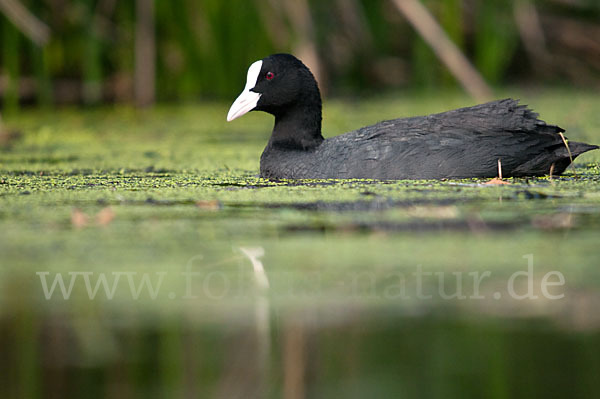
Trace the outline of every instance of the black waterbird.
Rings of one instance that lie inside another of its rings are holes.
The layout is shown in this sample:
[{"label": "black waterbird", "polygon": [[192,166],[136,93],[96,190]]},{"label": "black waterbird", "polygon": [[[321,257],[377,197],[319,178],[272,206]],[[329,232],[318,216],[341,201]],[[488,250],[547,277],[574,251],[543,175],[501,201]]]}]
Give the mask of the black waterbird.
[{"label": "black waterbird", "polygon": [[599,146],[577,142],[564,140],[563,129],[538,119],[538,114],[513,99],[505,99],[431,115],[389,120],[327,139],[321,135],[322,105],[318,84],[310,71],[298,58],[288,54],[275,54],[254,63],[249,67],[245,89],[230,107],[227,120],[231,121],[254,109],[275,115],[275,124],[269,141],[260,159],[260,175],[265,178],[288,179],[366,178],[379,179],[427,179],[489,177],[497,177],[499,164],[503,177],[538,176],[562,173],[576,156]]}]

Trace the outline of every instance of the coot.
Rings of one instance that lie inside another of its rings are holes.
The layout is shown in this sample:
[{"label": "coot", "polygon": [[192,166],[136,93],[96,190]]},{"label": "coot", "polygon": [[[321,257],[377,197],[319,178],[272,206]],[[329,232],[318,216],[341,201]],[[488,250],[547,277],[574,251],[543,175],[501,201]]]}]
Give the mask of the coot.
[{"label": "coot", "polygon": [[565,130],[537,119],[538,114],[512,99],[506,99],[432,115],[385,121],[325,140],[321,134],[322,106],[318,85],[311,72],[300,60],[289,54],[275,54],[254,63],[248,69],[246,87],[230,108],[227,118],[229,122],[250,111],[259,110],[275,115],[275,123],[271,137],[261,157],[260,174],[264,178],[287,179],[367,178],[378,179],[426,179],[488,177],[497,177],[500,163],[503,176],[538,176],[562,173],[575,157],[598,146],[569,141],[570,154],[560,134]]}]

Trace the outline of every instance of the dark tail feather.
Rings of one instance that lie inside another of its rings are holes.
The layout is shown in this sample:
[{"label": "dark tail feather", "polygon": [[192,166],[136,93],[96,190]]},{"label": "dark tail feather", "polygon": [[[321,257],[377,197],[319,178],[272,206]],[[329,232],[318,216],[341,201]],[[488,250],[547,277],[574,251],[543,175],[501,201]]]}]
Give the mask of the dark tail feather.
[{"label": "dark tail feather", "polygon": [[[600,148],[596,145],[592,145],[580,142],[569,141],[568,144],[571,154],[573,161],[578,156],[588,151],[594,150]],[[564,147],[560,150],[559,159],[555,163],[554,171],[558,175],[562,174],[571,163],[571,158],[568,151],[566,147]]]},{"label": "dark tail feather", "polygon": [[572,154],[574,158],[575,157],[579,155],[588,151],[594,150],[599,148],[597,145],[593,145],[580,142],[572,142],[571,140],[568,144]]}]

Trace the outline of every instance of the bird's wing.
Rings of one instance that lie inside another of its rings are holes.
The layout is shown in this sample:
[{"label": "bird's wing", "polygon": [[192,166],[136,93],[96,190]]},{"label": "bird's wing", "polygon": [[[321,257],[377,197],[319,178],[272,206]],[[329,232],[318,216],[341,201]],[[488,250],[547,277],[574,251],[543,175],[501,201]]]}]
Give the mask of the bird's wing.
[{"label": "bird's wing", "polygon": [[326,156],[328,148],[335,148],[344,156],[329,160],[325,157],[325,162],[336,164],[337,168],[348,169],[348,174],[360,174],[361,168],[382,178],[394,178],[418,175],[422,178],[484,176],[496,173],[499,159],[505,172],[509,174],[525,162],[535,159],[544,151],[553,151],[564,144],[558,134],[562,129],[539,120],[536,113],[511,98],[475,106],[422,117],[414,117],[385,121],[350,132],[327,140],[323,149]]}]

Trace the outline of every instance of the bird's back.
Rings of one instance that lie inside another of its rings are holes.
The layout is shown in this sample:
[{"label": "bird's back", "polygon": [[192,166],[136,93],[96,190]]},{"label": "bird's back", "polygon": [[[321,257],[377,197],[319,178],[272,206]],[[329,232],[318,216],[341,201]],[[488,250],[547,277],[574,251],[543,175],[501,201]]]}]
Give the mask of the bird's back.
[{"label": "bird's back", "polygon": [[[548,173],[552,164],[556,173],[560,173],[570,164],[568,152],[559,133],[564,131],[560,127],[548,124],[538,119],[536,113],[512,99],[507,99],[422,117],[413,117],[386,121],[325,140],[312,157],[310,169],[320,177],[339,178],[422,179],[481,177],[497,176],[499,159],[505,176],[543,175]],[[571,150],[573,157],[597,147],[579,143],[571,143]]]}]

